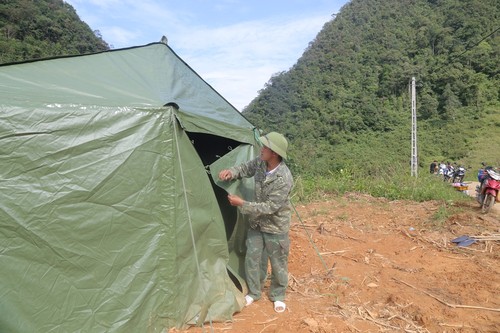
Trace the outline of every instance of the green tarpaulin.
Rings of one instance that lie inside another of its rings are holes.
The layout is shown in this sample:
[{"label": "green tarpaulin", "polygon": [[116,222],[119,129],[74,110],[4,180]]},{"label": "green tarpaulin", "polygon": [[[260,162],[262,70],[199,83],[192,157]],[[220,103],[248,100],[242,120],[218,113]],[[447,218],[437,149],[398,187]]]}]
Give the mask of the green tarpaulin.
[{"label": "green tarpaulin", "polygon": [[[255,156],[255,129],[243,116],[202,79],[165,44],[155,43],[149,45],[88,55],[50,59],[0,66],[0,332],[161,332],[170,327],[229,319],[243,307],[244,277],[243,268],[245,221],[227,202],[226,193],[211,174]],[[249,182],[233,184],[229,191],[250,194],[252,189]]]}]

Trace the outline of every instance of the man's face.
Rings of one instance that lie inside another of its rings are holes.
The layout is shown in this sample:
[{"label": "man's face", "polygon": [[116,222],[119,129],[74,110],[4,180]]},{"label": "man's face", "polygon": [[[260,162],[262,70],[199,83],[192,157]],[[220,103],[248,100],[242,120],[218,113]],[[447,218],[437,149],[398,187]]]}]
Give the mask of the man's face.
[{"label": "man's face", "polygon": [[272,150],[265,146],[262,146],[260,153],[260,156],[261,160],[266,161],[266,162],[270,160],[274,153]]}]

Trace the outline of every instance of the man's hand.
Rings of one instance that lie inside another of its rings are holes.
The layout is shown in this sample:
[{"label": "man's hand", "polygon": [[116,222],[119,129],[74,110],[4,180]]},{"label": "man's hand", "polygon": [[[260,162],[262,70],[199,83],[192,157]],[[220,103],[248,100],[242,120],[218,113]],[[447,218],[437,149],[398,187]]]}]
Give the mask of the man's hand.
[{"label": "man's hand", "polygon": [[234,206],[242,206],[244,202],[244,200],[240,197],[236,195],[229,194],[228,197],[228,199],[231,205]]},{"label": "man's hand", "polygon": [[221,171],[220,171],[219,175],[219,179],[224,181],[231,180],[232,178],[232,174],[230,170],[226,169]]}]

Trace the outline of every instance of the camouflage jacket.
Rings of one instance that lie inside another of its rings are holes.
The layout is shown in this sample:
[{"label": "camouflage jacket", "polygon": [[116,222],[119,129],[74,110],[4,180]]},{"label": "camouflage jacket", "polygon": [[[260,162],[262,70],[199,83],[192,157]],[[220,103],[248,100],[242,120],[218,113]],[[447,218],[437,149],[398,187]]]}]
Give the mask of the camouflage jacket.
[{"label": "camouflage jacket", "polygon": [[283,160],[272,174],[266,175],[267,168],[266,163],[259,158],[257,158],[248,162],[230,169],[233,179],[242,178],[254,177],[255,183],[255,202],[244,201],[243,206],[238,207],[243,214],[248,214],[250,226],[255,229],[260,225],[260,231],[275,234],[279,234],[288,232],[290,227],[291,213],[291,205],[289,197],[293,184],[293,178],[290,171]]}]

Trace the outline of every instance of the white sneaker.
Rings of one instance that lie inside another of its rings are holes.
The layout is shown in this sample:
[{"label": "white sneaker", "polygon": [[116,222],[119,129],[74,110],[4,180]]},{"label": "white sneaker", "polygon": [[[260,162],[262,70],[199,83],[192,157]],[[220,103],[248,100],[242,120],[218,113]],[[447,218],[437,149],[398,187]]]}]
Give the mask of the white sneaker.
[{"label": "white sneaker", "polygon": [[286,304],[284,302],[280,301],[275,301],[274,304],[274,309],[277,313],[281,313],[285,311],[286,307]]},{"label": "white sneaker", "polygon": [[247,295],[245,297],[245,306],[247,306],[251,305],[254,301],[254,300],[251,296]]}]

